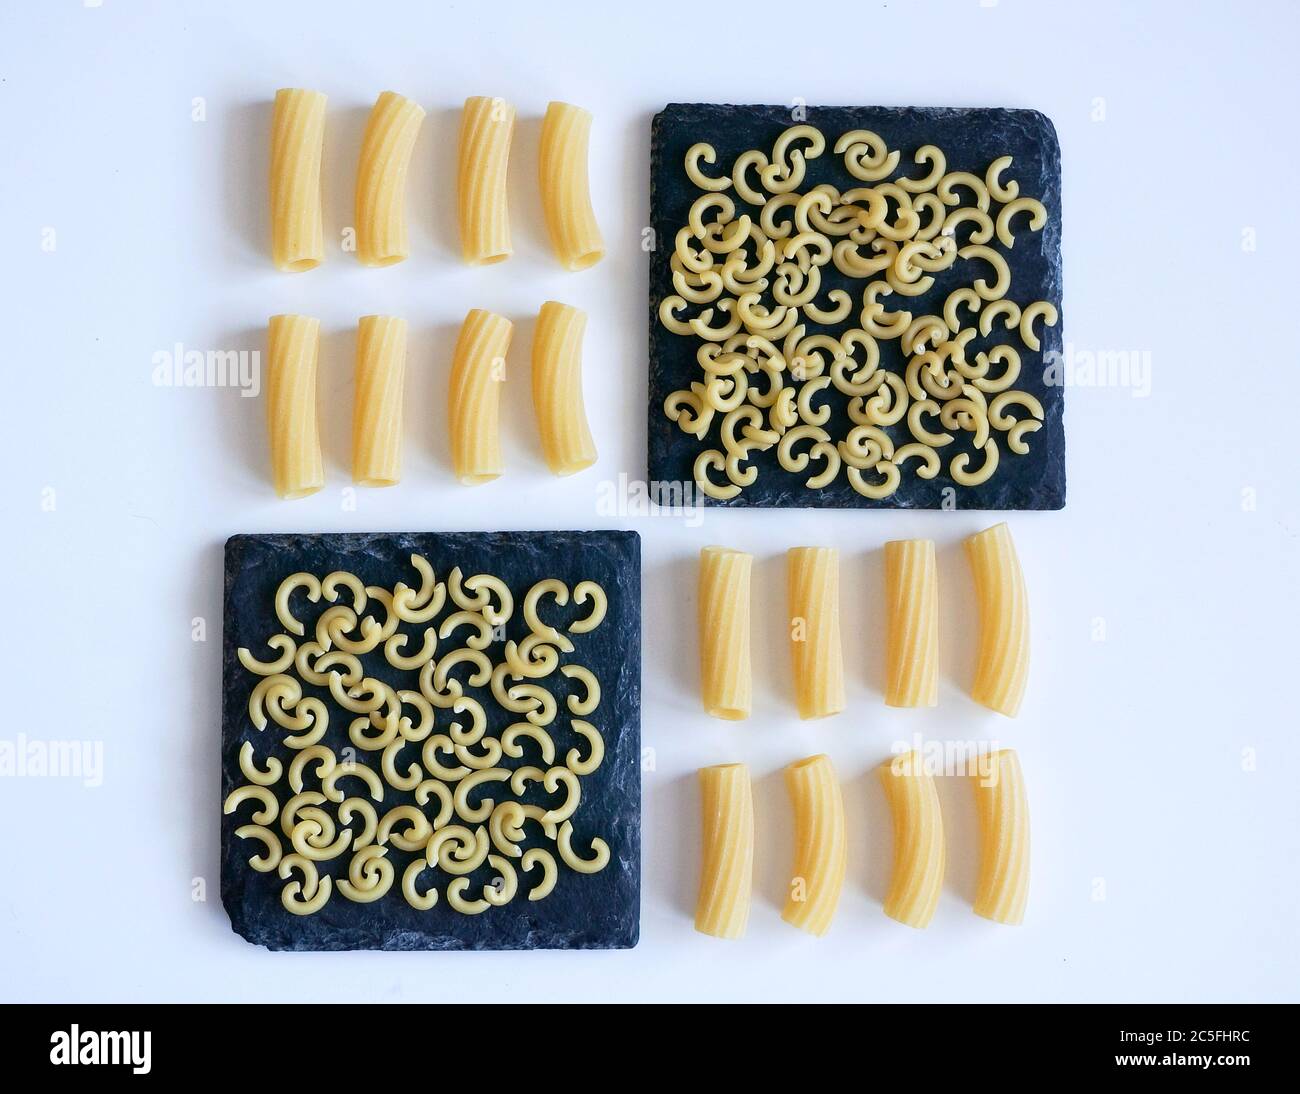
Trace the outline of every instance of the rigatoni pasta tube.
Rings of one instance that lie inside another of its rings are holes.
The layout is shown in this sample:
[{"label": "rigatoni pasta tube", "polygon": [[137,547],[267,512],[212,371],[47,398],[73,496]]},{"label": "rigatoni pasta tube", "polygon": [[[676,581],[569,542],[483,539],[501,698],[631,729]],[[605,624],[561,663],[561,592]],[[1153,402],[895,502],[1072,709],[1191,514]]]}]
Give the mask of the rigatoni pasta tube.
[{"label": "rigatoni pasta tube", "polygon": [[325,94],[304,89],[282,88],[276,92],[273,111],[270,191],[273,262],[278,269],[291,272],[306,271],[321,263],[324,251],[322,213],[321,171],[326,103]]},{"label": "rigatoni pasta tube", "polygon": [[695,930],[717,937],[733,939],[742,937],[746,929],[751,900],[754,833],[753,803],[749,770],[745,764],[736,763],[702,768],[699,772],[702,808],[702,855],[700,884],[695,920]]},{"label": "rigatoni pasta tube", "polygon": [[844,710],[845,699],[839,617],[839,583],[838,550],[824,547],[798,547],[790,549],[787,556],[788,598],[796,702],[800,718],[813,719],[831,715]]},{"label": "rigatoni pasta tube", "polygon": [[1008,526],[1001,523],[966,539],[965,546],[974,580],[980,616],[978,657],[971,697],[986,707],[1012,717],[1017,714],[1026,686],[1030,658],[1028,601],[1023,575]]},{"label": "rigatoni pasta tube", "polygon": [[879,771],[893,820],[893,869],[891,882],[884,904],[885,914],[907,926],[925,928],[932,919],[939,899],[945,867],[945,842],[938,794],[933,777],[926,772],[922,755],[915,751],[892,758],[880,766]]},{"label": "rigatoni pasta tube", "polygon": [[505,362],[514,326],[505,317],[475,308],[469,312],[461,328],[454,351],[449,390],[449,431],[455,475],[466,485],[480,484],[499,477],[503,471],[499,431],[500,386],[505,380]]},{"label": "rigatoni pasta tube", "polygon": [[270,317],[268,334],[267,409],[273,483],[278,494],[285,499],[301,498],[319,491],[324,485],[323,463],[319,438],[317,408],[317,377],[319,346],[319,320],[301,315],[278,315]]},{"label": "rigatoni pasta tube", "polygon": [[401,478],[403,419],[403,394],[407,347],[407,325],[405,319],[372,315],[359,320],[356,365],[356,383],[353,425],[353,478],[358,485],[382,487],[396,484]]},{"label": "rigatoni pasta tube", "polygon": [[590,467],[598,457],[586,416],[582,390],[581,361],[582,344],[587,316],[582,310],[554,301],[547,301],[541,308],[534,337],[532,356],[532,394],[544,455],[550,470],[561,477]]},{"label": "rigatoni pasta tube", "polygon": [[704,709],[712,716],[729,720],[740,720],[750,716],[752,704],[752,677],[750,647],[751,610],[750,603],[752,555],[720,546],[705,546],[699,556],[698,607],[702,696]]},{"label": "rigatoni pasta tube", "polygon": [[458,173],[458,209],[463,258],[470,265],[494,264],[511,256],[512,251],[507,201],[507,169],[516,108],[498,97],[470,97],[464,104],[459,140]]},{"label": "rigatoni pasta tube", "polygon": [[545,220],[555,253],[567,270],[574,271],[585,269],[600,261],[604,254],[604,244],[591,204],[588,173],[588,149],[592,115],[584,109],[563,102],[550,102],[543,121],[539,153],[540,165],[539,182]]},{"label": "rigatoni pasta tube", "polygon": [[406,212],[406,180],[411,155],[425,112],[418,104],[391,91],[385,91],[379,97],[369,116],[364,133],[358,171],[355,205],[357,257],[365,265],[375,267],[388,266],[405,259],[409,252]]},{"label": "rigatoni pasta tube", "polygon": [[818,936],[824,935],[830,927],[838,902],[846,870],[847,854],[846,824],[840,786],[830,759],[825,755],[818,755],[795,762],[786,769],[785,780],[795,813],[795,865],[788,898],[781,916],[785,921]]},{"label": "rigatoni pasta tube", "polygon": [[1009,926],[1023,923],[1029,883],[1030,833],[1027,799],[1021,767],[1015,750],[1006,749],[986,756],[987,767],[976,779],[976,794],[980,833],[980,864],[974,911],[979,915]]},{"label": "rigatoni pasta tube", "polygon": [[886,667],[885,700],[887,705],[897,707],[935,706],[937,702],[938,668],[938,607],[937,574],[934,543],[929,540],[888,541],[884,548],[886,611]]}]

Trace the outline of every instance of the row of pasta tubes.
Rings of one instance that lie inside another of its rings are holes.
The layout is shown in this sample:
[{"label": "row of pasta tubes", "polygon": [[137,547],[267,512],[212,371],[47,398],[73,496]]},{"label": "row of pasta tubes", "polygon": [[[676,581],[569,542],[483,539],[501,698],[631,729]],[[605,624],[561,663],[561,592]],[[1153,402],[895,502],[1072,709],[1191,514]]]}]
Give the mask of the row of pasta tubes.
[{"label": "row of pasta tubes", "polygon": [[[782,919],[818,937],[830,930],[847,871],[848,830],[840,784],[829,756],[817,755],[794,762],[785,770],[785,781],[794,811],[795,856]],[[743,763],[706,767],[699,771],[702,809],[702,857],[695,926],[702,933],[731,940],[745,935],[751,905],[754,846],[754,807],[749,769]],[[946,863],[944,825],[935,782],[921,753],[914,751],[893,757],[878,768],[893,822],[893,869],[883,908],[886,915],[910,927],[924,928],[932,921],[941,892]],[[980,861],[974,908],[976,914],[1004,925],[1022,924],[1029,886],[1030,838],[1026,791],[1018,755],[1010,749],[987,753],[974,780],[980,836]]]},{"label": "row of pasta tubes", "polygon": [[[1002,522],[963,541],[974,580],[979,610],[978,657],[971,695],[981,705],[1010,717],[1017,715],[1026,686],[1029,664],[1029,617],[1024,578],[1008,525]],[[885,703],[895,707],[924,707],[937,705],[939,652],[937,567],[933,540],[896,540],[885,543]],[[752,554],[710,545],[700,552],[698,607],[702,700],[707,714],[735,721],[748,718],[752,710],[752,672],[750,646]],[[796,705],[801,719],[818,719],[845,710],[844,664],[841,642],[838,550],[827,547],[794,547],[787,552],[788,612]]]},{"label": "row of pasta tubes", "polygon": [[[280,271],[299,272],[317,267],[324,259],[321,168],[327,98],[322,92],[299,88],[284,88],[276,92],[273,112],[270,187],[273,262]],[[425,111],[417,102],[391,91],[384,91],[371,110],[362,138],[355,192],[355,252],[361,264],[373,267],[391,266],[409,255],[406,197],[408,170]],[[515,107],[499,97],[470,97],[464,104],[459,139],[457,180],[459,224],[464,261],[474,266],[504,261],[513,253],[507,198],[508,163],[516,116]],[[602,259],[605,248],[589,197],[588,150],[592,114],[570,103],[550,102],[542,122],[538,169],[538,183],[545,222],[554,252],[567,270],[582,270]]]},{"label": "row of pasta tubes", "polygon": [[[317,318],[288,314],[270,317],[266,387],[267,414],[273,484],[281,498],[302,498],[321,490],[325,481],[318,422],[318,373],[320,324]],[[453,354],[448,394],[448,435],[455,474],[463,484],[476,485],[496,479],[504,470],[500,439],[500,393],[513,332],[512,321],[492,312],[474,308],[463,321]],[[407,336],[407,321],[394,316],[363,316],[358,323],[352,436],[353,480],[359,485],[380,487],[397,484],[401,478]],[[581,350],[586,324],[586,313],[569,305],[550,300],[542,305],[536,324],[531,357],[532,398],[545,460],[553,473],[567,476],[592,465],[598,457],[584,407],[581,376]]]}]

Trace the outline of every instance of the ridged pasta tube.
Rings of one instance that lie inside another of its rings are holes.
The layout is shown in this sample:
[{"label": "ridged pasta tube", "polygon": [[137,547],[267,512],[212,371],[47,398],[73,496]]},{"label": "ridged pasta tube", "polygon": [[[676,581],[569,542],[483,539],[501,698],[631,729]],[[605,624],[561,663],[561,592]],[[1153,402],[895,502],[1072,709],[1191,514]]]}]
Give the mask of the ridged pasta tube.
[{"label": "ridged pasta tube", "polygon": [[283,88],[276,92],[273,110],[270,191],[273,261],[277,269],[290,272],[308,271],[321,263],[324,255],[321,180],[321,164],[327,98],[323,93],[303,89]]},{"label": "ridged pasta tube", "polygon": [[909,927],[924,928],[931,922],[939,899],[945,868],[945,843],[940,805],[934,778],[926,772],[922,755],[915,751],[892,758],[880,766],[879,771],[893,819],[893,869],[891,882],[884,904],[885,914]]},{"label": "ridged pasta tube", "polygon": [[704,708],[711,716],[729,720],[741,720],[750,716],[752,705],[752,677],[750,647],[751,614],[750,595],[752,554],[718,546],[706,546],[700,553],[698,596],[702,696]]},{"label": "ridged pasta tube", "polygon": [[366,266],[379,267],[391,265],[405,259],[409,252],[406,212],[406,180],[411,155],[425,112],[418,104],[391,91],[385,91],[379,97],[369,116],[363,137],[358,173],[355,206],[357,258]]},{"label": "ridged pasta tube", "polygon": [[380,487],[393,485],[400,481],[403,431],[403,394],[407,347],[407,325],[405,319],[372,315],[360,318],[358,330],[353,438],[353,479],[359,485]]},{"label": "ridged pasta tube", "polygon": [[499,430],[500,385],[505,381],[505,361],[513,331],[513,323],[501,316],[478,308],[469,312],[461,328],[454,351],[449,390],[449,431],[455,475],[467,486],[484,483],[501,476],[503,469]]},{"label": "ridged pasta tube", "polygon": [[272,475],[275,490],[282,498],[295,499],[315,493],[323,487],[324,476],[317,417],[317,377],[319,346],[319,320],[301,315],[277,315],[270,317],[268,335],[267,406]]},{"label": "ridged pasta tube", "polygon": [[846,824],[840,786],[830,759],[825,755],[817,755],[796,762],[786,769],[785,778],[795,813],[795,860],[789,895],[781,917],[787,922],[817,936],[824,935],[830,927],[838,902],[846,870],[847,852]]},{"label": "ridged pasta tube", "polygon": [[976,795],[980,832],[980,866],[974,910],[978,915],[1008,925],[1020,925],[1023,921],[1029,887],[1030,833],[1027,799],[1021,767],[1015,750],[1006,749],[989,754],[987,773],[976,777]]},{"label": "ridged pasta tube", "polygon": [[746,764],[735,763],[702,768],[699,772],[702,808],[702,855],[700,884],[694,928],[702,933],[728,939],[744,937],[751,903],[754,832],[754,820],[750,774]]},{"label": "ridged pasta tube", "polygon": [[532,349],[532,394],[544,456],[551,471],[562,476],[573,474],[592,465],[598,457],[585,412],[581,377],[582,345],[587,318],[583,311],[560,302],[548,301],[540,309]]},{"label": "ridged pasta tube", "polygon": [[540,164],[539,181],[545,220],[554,251],[566,269],[573,271],[585,269],[599,262],[604,255],[604,244],[591,204],[588,173],[588,149],[592,115],[584,109],[563,102],[550,102],[542,124],[539,154]]},{"label": "ridged pasta tube", "polygon": [[507,175],[509,154],[515,119],[515,108],[500,97],[469,97],[464,104],[459,140],[458,179],[458,213],[464,261],[472,265],[486,265],[503,261],[512,255],[507,199]]},{"label": "ridged pasta tube", "polygon": [[901,540],[887,542],[884,547],[886,612],[886,667],[885,700],[887,705],[897,707],[935,706],[937,702],[938,668],[938,600],[935,546],[931,540]]},{"label": "ridged pasta tube", "polygon": [[1028,601],[1023,575],[1008,526],[1001,523],[966,539],[965,546],[975,584],[980,616],[978,661],[971,693],[976,702],[1010,717],[1017,715],[1026,686],[1030,658]]},{"label": "ridged pasta tube", "polygon": [[790,549],[787,556],[788,602],[796,700],[801,719],[814,719],[836,714],[844,709],[845,697],[839,617],[839,581],[838,550],[826,547],[799,547]]}]

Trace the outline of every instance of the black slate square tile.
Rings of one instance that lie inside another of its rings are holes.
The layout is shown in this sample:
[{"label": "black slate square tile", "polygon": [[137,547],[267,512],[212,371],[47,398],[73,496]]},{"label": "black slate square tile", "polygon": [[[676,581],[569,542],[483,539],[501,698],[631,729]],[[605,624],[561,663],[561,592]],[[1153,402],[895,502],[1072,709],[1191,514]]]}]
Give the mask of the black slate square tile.
[{"label": "black slate square tile", "polygon": [[[276,872],[257,872],[247,862],[262,846],[233,834],[259,806],[250,800],[222,819],[221,893],[234,930],[246,939],[275,950],[570,948],[626,948],[638,941],[640,886],[640,539],[633,531],[236,535],[226,543],[223,657],[222,800],[247,781],[239,768],[240,747],[251,740],[260,766],[272,755],[285,769],[274,791],[281,807],[292,791],[286,784],[294,750],[281,743],[286,732],[273,721],[261,732],[251,722],[247,704],[259,677],[240,664],[236,650],[245,645],[258,659],[271,660],[266,639],[283,631],[272,604],[282,579],[301,570],[321,578],[335,570],[352,571],[369,585],[419,584],[409,560],[413,552],[425,556],[442,582],[457,565],[465,577],[485,572],[504,579],[515,598],[514,613],[484,651],[496,665],[505,643],[530,633],[522,617],[523,594],[539,580],[558,577],[572,591],[578,581],[597,581],[609,596],[606,618],[595,630],[568,635],[575,648],[559,664],[582,664],[595,674],[602,692],[598,708],[586,717],[602,733],[606,755],[597,770],[580,778],[581,801],[573,817],[573,847],[588,858],[593,837],[604,839],[610,850],[609,863],[599,873],[579,874],[559,860],[555,891],[535,902],[527,898],[541,871],[521,872],[515,899],[472,916],[455,910],[447,902],[447,875],[426,869],[417,886],[441,890],[434,908],[417,911],[401,895],[401,874],[416,854],[389,847],[396,876],[388,893],[372,903],[355,903],[338,892],[337,879],[346,877],[350,851],[317,867],[335,880],[333,895],[315,915],[291,915],[280,902],[284,882]],[[582,691],[557,670],[537,682],[558,698],[557,715],[547,729],[554,739],[555,765],[563,767],[569,748],[589,756],[587,743],[573,732],[565,697]],[[333,703],[328,689],[304,683],[302,693],[322,699],[329,708],[329,725],[321,744],[377,769],[379,754],[354,748],[348,734],[353,715]],[[415,688],[414,673],[394,669],[381,648],[361,657],[365,671],[394,688]],[[526,716],[495,705],[489,688],[466,685],[464,691],[484,704],[489,738]],[[570,600],[566,607],[546,599],[543,621],[562,630],[591,610]],[[325,598],[313,605],[301,591],[291,601],[310,641]],[[517,799],[551,808],[564,798],[532,782]],[[502,757],[498,766],[545,765],[532,741],[525,741],[523,758]],[[486,863],[471,874],[467,896],[474,899],[497,872]],[[556,849],[536,825],[528,823],[522,846]],[[407,653],[419,648],[425,624],[403,623]],[[377,813],[415,798],[389,788]],[[421,757],[418,743],[400,753],[399,771]],[[437,710],[433,733],[446,733],[453,712]],[[491,784],[470,795],[475,804],[495,795]],[[434,656],[460,644],[451,636]],[[437,621],[455,610],[449,598]],[[345,589],[336,602],[350,602]]]},{"label": "black slate square tile", "polygon": [[[947,171],[966,170],[983,177],[993,159],[1010,154],[1015,163],[1003,177],[1017,179],[1021,195],[1039,198],[1050,216],[1044,230],[1030,233],[1019,220],[1013,249],[990,242],[1009,262],[1013,280],[1008,298],[1022,305],[1041,299],[1054,303],[1060,316],[1056,326],[1041,328],[1041,350],[1034,352],[1018,345],[1023,365],[1017,387],[1037,397],[1046,415],[1042,428],[1028,437],[1029,454],[1015,455],[1002,446],[999,468],[989,481],[973,487],[953,483],[948,468],[952,454],[969,451],[971,469],[984,463],[965,433],[941,451],[942,471],[930,481],[916,476],[914,461],[904,469],[899,490],[881,501],[862,496],[847,481],[843,473],[821,490],[803,486],[809,473],[793,474],[779,467],[774,449],[751,454],[758,479],[733,499],[720,501],[696,493],[696,499],[710,505],[798,507],[1022,509],[1061,509],[1065,503],[1064,387],[1045,376],[1046,363],[1059,359],[1063,340],[1060,148],[1052,122],[1038,111],[1018,109],[811,107],[797,121],[786,106],[671,104],[653,118],[651,154],[651,219],[656,245],[650,256],[648,478],[653,485],[693,483],[693,463],[702,448],[719,448],[719,414],[702,443],[664,415],[664,398],[704,376],[694,357],[700,341],[665,330],[657,320],[661,300],[675,293],[669,268],[675,239],[700,191],[687,177],[683,168],[686,151],[698,141],[712,143],[719,157],[705,172],[713,176],[728,174],[737,156],[750,149],[770,150],[775,139],[790,126],[804,120],[825,134],[827,151],[809,162],[801,193],[825,181],[842,190],[865,184],[850,176],[832,146],[839,134],[856,129],[872,130],[902,154],[899,173],[921,174],[911,157],[922,144],[937,144],[947,156]],[[915,315],[940,314],[947,294],[971,279],[960,275],[960,261],[926,293],[915,298],[886,297],[888,310],[905,308]],[[824,268],[820,300],[835,287],[847,290],[856,302],[849,319],[832,330],[856,326],[864,281],[848,278],[831,266]],[[836,440],[848,432],[847,398],[833,391],[821,400],[832,408],[828,430]],[[905,360],[897,340],[881,341],[881,366],[901,373]],[[912,439],[905,421],[886,429],[897,445]],[[732,189],[723,191],[737,201],[737,211],[756,217],[760,208],[744,203]],[[976,337],[967,356],[997,343],[994,337]]]}]

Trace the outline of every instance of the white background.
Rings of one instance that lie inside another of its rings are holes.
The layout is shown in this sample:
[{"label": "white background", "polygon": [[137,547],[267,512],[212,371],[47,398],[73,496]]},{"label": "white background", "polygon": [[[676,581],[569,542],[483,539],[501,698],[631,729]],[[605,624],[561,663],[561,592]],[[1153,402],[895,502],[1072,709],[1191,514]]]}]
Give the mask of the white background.
[{"label": "white background", "polygon": [[[4,248],[4,664],[10,701],[1,736],[103,740],[105,781],[0,778],[0,996],[12,1000],[189,999],[1245,1000],[1297,998],[1298,801],[1296,367],[1295,4],[865,3],[805,9],[752,0],[698,35],[687,29],[701,5],[422,4],[57,2],[6,5],[0,20],[0,227]],[[1021,717],[1001,720],[967,699],[974,627],[960,538],[998,519],[983,513],[730,511],[691,528],[678,519],[619,520],[596,511],[598,483],[644,470],[649,117],[669,101],[793,102],[1001,106],[1041,108],[1059,129],[1064,173],[1065,337],[1078,348],[1151,352],[1152,393],[1074,388],[1067,399],[1069,508],[1010,518],[1031,591],[1035,663]],[[635,527],[644,538],[644,736],[657,761],[645,778],[642,944],[630,952],[273,955],[231,933],[217,886],[221,543],[231,532],[581,527]],[[972,915],[975,812],[967,784],[944,783],[950,874],[934,925],[912,932],[881,914],[890,853],[888,815],[871,769],[911,733],[998,742],[1021,751],[1033,817],[1033,883],[1026,926],[1006,929]],[[265,181],[271,97],[278,86],[316,87],[330,95],[324,175],[327,241],[347,223],[364,116],[379,90],[398,89],[430,109],[411,168],[411,260],[376,271],[333,249],[321,269],[287,276],[270,267]],[[556,481],[543,469],[523,378],[505,389],[506,476],[472,491],[454,483],[444,440],[446,376],[454,330],[470,306],[517,317],[516,346],[528,347],[537,305],[554,296],[589,310],[585,391],[602,458],[582,477]],[[267,316],[284,310],[320,316],[327,489],[307,501],[278,502],[267,484],[263,405],[232,390],[167,390],[151,384],[152,354],[172,347],[261,349]],[[692,589],[698,548],[716,541],[756,553],[756,714],[747,724],[713,722],[698,710]],[[824,749],[843,776],[852,843],[847,885],[832,934],[818,941],[781,923],[778,912],[791,850],[781,767]],[[757,890],[748,938],[725,944],[692,931],[698,832],[695,768],[737,759],[753,766],[758,820]],[[945,668],[937,711],[889,711],[881,699],[880,545],[913,535],[939,543]],[[354,321],[370,311],[404,315],[412,323],[404,483],[345,505]],[[849,711],[827,723],[794,718],[782,618],[784,549],[805,542],[841,548]],[[483,271],[460,265],[453,217],[457,108],[467,94],[504,95],[520,109],[511,181],[516,258]],[[610,254],[597,268],[571,276],[548,255],[533,181],[539,118],[551,97],[593,108],[591,185]],[[190,640],[195,617],[207,620],[207,642]]]}]

